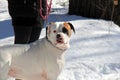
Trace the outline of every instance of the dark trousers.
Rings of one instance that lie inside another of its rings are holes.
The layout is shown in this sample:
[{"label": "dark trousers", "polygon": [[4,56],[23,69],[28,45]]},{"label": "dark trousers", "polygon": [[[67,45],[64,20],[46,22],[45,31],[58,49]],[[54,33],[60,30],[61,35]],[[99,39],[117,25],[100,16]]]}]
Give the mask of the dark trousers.
[{"label": "dark trousers", "polygon": [[[40,22],[35,21],[35,19],[31,18],[22,18],[21,20],[21,16],[19,19],[18,17],[15,21],[13,17],[12,22],[14,25],[13,26],[15,38],[14,43],[17,44],[25,44],[33,42],[39,39],[40,34],[43,26],[44,24],[44,20],[40,18],[39,19],[38,21]],[[33,25],[34,22],[38,22],[34,24]]]},{"label": "dark trousers", "polygon": [[18,27],[14,26],[14,32],[15,38],[14,43],[17,44],[25,44],[33,42],[39,39],[40,34],[42,29],[41,27],[28,27],[24,26],[26,27],[21,26],[23,27],[18,26],[20,27],[16,26]]},{"label": "dark trousers", "polygon": [[[8,5],[9,13],[12,19],[12,23],[14,31],[15,38],[14,43],[17,44],[25,44],[33,42],[39,39],[40,34],[44,24],[44,20],[41,18],[40,13],[40,0],[8,0]],[[45,15],[46,9],[46,0],[44,0],[42,1],[43,11],[43,15]]]}]

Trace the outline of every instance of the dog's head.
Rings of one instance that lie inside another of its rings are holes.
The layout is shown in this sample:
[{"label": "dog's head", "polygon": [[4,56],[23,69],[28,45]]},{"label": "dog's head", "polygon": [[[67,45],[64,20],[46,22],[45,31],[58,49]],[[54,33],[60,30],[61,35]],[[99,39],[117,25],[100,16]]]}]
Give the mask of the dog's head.
[{"label": "dog's head", "polygon": [[64,23],[58,22],[52,22],[48,25],[46,35],[49,41],[56,47],[62,50],[65,50],[70,47],[69,43],[72,32],[75,32],[75,30],[72,24],[68,22],[62,22]]}]

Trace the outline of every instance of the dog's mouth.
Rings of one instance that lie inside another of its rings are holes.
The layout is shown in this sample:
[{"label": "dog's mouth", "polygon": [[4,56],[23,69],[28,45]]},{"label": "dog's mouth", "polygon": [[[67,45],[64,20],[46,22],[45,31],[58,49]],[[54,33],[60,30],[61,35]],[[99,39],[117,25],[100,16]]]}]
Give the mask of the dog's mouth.
[{"label": "dog's mouth", "polygon": [[68,41],[67,41],[61,36],[57,36],[56,39],[55,46],[60,49],[63,50],[67,50],[65,49],[69,48],[69,46]]},{"label": "dog's mouth", "polygon": [[60,44],[64,44],[65,43],[63,39],[64,38],[58,38],[57,37],[56,42]]},{"label": "dog's mouth", "polygon": [[64,42],[66,41],[62,38],[57,38],[56,41],[55,46],[60,49],[63,50],[67,50],[65,49],[69,48],[69,46],[68,42]]},{"label": "dog's mouth", "polygon": [[60,34],[57,34],[56,37],[56,43],[59,44],[64,44],[65,42],[63,38]]}]

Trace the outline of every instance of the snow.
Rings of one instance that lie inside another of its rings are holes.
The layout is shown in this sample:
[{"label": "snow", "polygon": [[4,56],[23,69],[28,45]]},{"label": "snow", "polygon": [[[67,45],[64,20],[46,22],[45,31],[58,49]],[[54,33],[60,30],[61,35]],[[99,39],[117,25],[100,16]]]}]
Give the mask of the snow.
[{"label": "snow", "polygon": [[[72,35],[71,41],[70,44],[71,45],[70,49],[68,49],[66,54],[65,56],[66,62],[63,70],[61,74],[60,75],[58,80],[120,80],[120,36],[120,29],[118,25],[114,24],[114,22],[110,21],[103,20],[99,19],[92,19],[79,16],[72,15],[68,15],[66,14],[68,10],[68,1],[66,0],[62,2],[63,1],[58,0],[54,0],[53,3],[52,8],[53,12],[51,13],[49,17],[48,22],[54,21],[65,22],[63,21],[71,22],[75,27],[76,33]],[[10,17],[8,13],[7,6],[7,2],[4,0],[0,0],[0,42],[0,46],[9,44],[13,44],[14,39],[14,35],[11,23],[11,21]],[[45,27],[42,32],[41,37],[44,37],[45,35]],[[14,79],[10,79],[8,80],[12,80]],[[64,4],[66,5],[61,5]]]}]

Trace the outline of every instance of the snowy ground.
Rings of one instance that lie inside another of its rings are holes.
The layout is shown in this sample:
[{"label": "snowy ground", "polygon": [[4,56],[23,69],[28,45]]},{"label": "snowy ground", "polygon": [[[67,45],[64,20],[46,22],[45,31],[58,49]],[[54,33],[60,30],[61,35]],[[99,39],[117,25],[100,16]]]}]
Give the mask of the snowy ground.
[{"label": "snowy ground", "polygon": [[[71,43],[71,48],[69,49],[68,50],[65,57],[66,57],[66,63],[64,68],[60,76],[59,75],[59,80],[120,80],[120,37],[120,28],[112,22],[103,20],[91,19],[86,18],[78,16],[72,15],[68,15],[66,14],[67,10],[67,8],[60,5],[63,3],[54,2],[53,4],[53,8],[52,10],[56,12],[51,13],[48,20],[49,22],[54,21],[60,21],[60,22],[64,21],[68,21],[72,23],[74,25],[76,30],[76,34],[72,36]],[[13,40],[14,40],[12,27],[10,18],[7,11],[7,5],[6,1],[0,0],[0,9],[0,45],[11,44],[13,44]],[[45,29],[43,29],[41,36],[42,38],[45,34]],[[57,4],[57,5],[54,4],[58,3]]]}]

